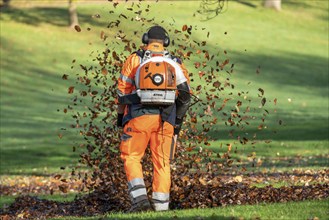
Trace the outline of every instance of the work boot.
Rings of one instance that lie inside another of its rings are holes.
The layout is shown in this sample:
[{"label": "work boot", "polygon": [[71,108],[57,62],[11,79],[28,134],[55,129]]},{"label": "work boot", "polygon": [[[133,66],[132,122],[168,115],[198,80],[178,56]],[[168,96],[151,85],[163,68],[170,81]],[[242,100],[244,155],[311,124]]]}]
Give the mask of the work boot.
[{"label": "work boot", "polygon": [[133,203],[131,207],[127,212],[130,213],[136,212],[147,211],[151,211],[153,210],[151,205],[149,201],[148,200],[145,200],[141,201],[137,203]]}]

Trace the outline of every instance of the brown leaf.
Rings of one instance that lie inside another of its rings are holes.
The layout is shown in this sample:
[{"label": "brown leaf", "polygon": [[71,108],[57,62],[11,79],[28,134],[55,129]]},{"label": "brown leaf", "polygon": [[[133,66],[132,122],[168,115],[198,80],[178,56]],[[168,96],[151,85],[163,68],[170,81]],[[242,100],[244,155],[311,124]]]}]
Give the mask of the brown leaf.
[{"label": "brown leaf", "polygon": [[213,83],[213,87],[218,88],[222,85],[221,84],[219,81],[217,81]]},{"label": "brown leaf", "polygon": [[257,90],[261,92],[261,96],[265,95],[264,94],[264,90],[261,88],[260,88]]},{"label": "brown leaf", "polygon": [[230,152],[232,148],[232,144],[227,144],[228,148],[228,152]]},{"label": "brown leaf", "polygon": [[242,182],[243,181],[243,177],[239,175],[240,176],[235,176],[234,179],[234,181],[238,182]]},{"label": "brown leaf", "polygon": [[62,177],[60,174],[58,174],[53,177],[58,180],[59,179]]},{"label": "brown leaf", "polygon": [[66,184],[63,184],[59,185],[59,190],[64,193],[67,193],[68,191],[68,185]]},{"label": "brown leaf", "polygon": [[203,184],[203,186],[207,185],[207,181],[205,179],[201,178],[198,179],[202,186]]},{"label": "brown leaf", "polygon": [[105,39],[105,32],[103,31],[101,31],[100,36],[101,39]]},{"label": "brown leaf", "polygon": [[116,52],[114,50],[112,53],[112,57],[116,60],[120,60],[120,59]]},{"label": "brown leaf", "polygon": [[222,69],[226,66],[225,65],[229,64],[229,59],[227,59],[224,61],[223,62],[220,66],[221,70]]},{"label": "brown leaf", "polygon": [[98,91],[92,91],[91,94],[93,96],[97,95],[98,93]]},{"label": "brown leaf", "polygon": [[199,76],[200,78],[204,76],[206,74],[204,73],[206,72],[202,71],[197,72],[199,73]]},{"label": "brown leaf", "polygon": [[258,66],[257,70],[256,68],[256,73],[259,74],[260,74],[260,66]]},{"label": "brown leaf", "polygon": [[67,80],[68,79],[68,75],[67,74],[63,74],[62,78],[63,80]]},{"label": "brown leaf", "polygon": [[68,89],[68,93],[71,94],[74,92],[74,86],[70,86]]},{"label": "brown leaf", "polygon": [[122,17],[126,19],[129,18],[125,15],[121,13],[119,16],[120,19]]},{"label": "brown leaf", "polygon": [[104,76],[106,76],[108,74],[108,70],[105,68],[103,68],[102,71],[101,71]]},{"label": "brown leaf", "polygon": [[74,27],[77,32],[81,32],[81,27],[79,25],[75,25]]},{"label": "brown leaf", "polygon": [[266,98],[264,98],[266,97],[262,98],[261,102],[262,106],[264,106],[266,102]]}]

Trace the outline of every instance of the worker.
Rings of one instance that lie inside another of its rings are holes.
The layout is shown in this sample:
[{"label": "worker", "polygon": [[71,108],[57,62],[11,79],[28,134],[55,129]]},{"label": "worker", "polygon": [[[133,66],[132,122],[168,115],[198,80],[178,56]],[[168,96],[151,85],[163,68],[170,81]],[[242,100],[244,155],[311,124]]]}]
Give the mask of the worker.
[{"label": "worker", "polygon": [[[169,33],[162,27],[157,25],[151,27],[142,37],[142,41],[144,45],[143,49],[132,53],[127,59],[123,65],[121,73],[118,79],[118,111],[117,125],[124,128],[121,137],[120,152],[124,163],[124,167],[128,182],[128,192],[130,196],[132,205],[130,209],[131,212],[150,210],[160,211],[164,211],[169,209],[171,179],[170,172],[170,164],[174,157],[177,138],[190,102],[190,89],[188,72],[180,59],[172,55],[165,49],[170,43]],[[149,145],[152,155],[153,171],[152,194],[150,201],[148,198],[147,191],[145,186],[141,161],[146,149]]]}]

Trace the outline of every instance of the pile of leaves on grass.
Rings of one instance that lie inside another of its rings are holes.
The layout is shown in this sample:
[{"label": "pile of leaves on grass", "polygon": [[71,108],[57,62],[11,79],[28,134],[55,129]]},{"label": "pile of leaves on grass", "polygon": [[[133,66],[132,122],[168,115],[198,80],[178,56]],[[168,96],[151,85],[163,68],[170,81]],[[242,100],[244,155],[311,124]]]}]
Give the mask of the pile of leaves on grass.
[{"label": "pile of leaves on grass", "polygon": [[69,179],[71,178],[65,179],[61,177],[63,176],[58,174],[53,176],[24,176],[20,175],[14,176],[10,176],[2,175],[0,183],[0,196],[16,196],[30,194],[39,194],[48,195],[57,194],[63,192],[76,193],[82,191],[83,187],[82,181],[74,179]]},{"label": "pile of leaves on grass", "polygon": [[[0,196],[24,196],[30,194],[51,195],[55,194],[76,193],[88,193],[82,191],[83,187],[82,181],[77,181],[74,179],[59,179],[60,175],[51,176],[8,176],[2,175],[0,183]],[[242,182],[252,186],[256,185],[261,186],[272,185],[276,186],[282,184],[287,186],[298,185],[302,185],[307,186],[311,185],[329,183],[329,170],[307,170],[295,169],[289,172],[269,171],[240,173],[232,174],[234,173],[222,174],[218,177],[222,185],[234,182]],[[203,183],[213,183],[214,177],[211,182],[209,179],[199,179]],[[186,181],[192,177],[187,176],[181,176],[182,180]],[[180,180],[173,180],[174,183]]]},{"label": "pile of leaves on grass", "polygon": [[[223,184],[215,180],[211,180],[205,184],[202,183],[198,180],[191,179],[191,181],[183,180],[179,181],[178,185],[174,184],[174,189],[171,195],[171,209],[198,208],[204,208],[217,207],[229,205],[233,205],[281,202],[296,201],[302,201],[308,199],[321,199],[329,197],[329,184],[320,184],[305,186],[295,186],[275,188],[271,186],[261,188],[255,187],[251,187],[247,184],[243,183],[235,182]],[[104,214],[113,211],[123,211],[129,208],[126,204],[124,208],[118,197],[110,197],[106,192],[96,191],[85,196],[77,198],[71,202],[63,202],[51,201],[28,195],[16,198],[15,202],[5,209],[1,210],[0,216],[4,219],[12,217],[25,218],[41,218],[65,216],[90,216],[100,214]]]}]

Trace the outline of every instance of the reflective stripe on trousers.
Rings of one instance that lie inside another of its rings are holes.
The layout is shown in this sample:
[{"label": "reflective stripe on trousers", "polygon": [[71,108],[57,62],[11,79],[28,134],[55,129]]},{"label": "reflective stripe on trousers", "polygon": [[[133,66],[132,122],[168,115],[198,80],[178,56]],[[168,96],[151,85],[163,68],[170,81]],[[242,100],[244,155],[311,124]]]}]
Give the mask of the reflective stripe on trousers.
[{"label": "reflective stripe on trousers", "polygon": [[169,209],[169,193],[153,192],[152,195],[152,200],[154,207],[155,211],[164,211]]},{"label": "reflective stripe on trousers", "polygon": [[137,203],[148,199],[147,194],[147,193],[144,181],[142,178],[135,178],[128,182],[128,189],[131,200],[133,203]]}]

